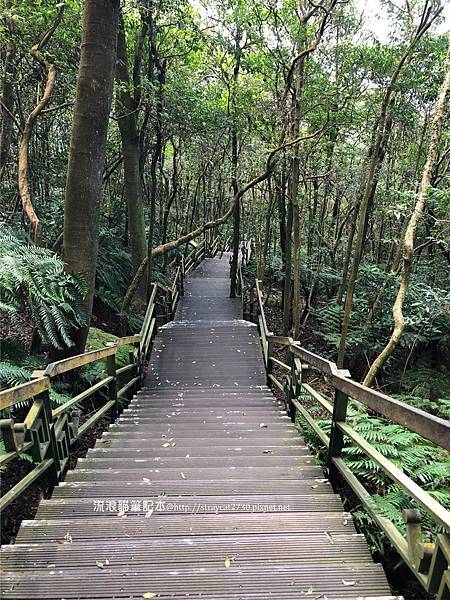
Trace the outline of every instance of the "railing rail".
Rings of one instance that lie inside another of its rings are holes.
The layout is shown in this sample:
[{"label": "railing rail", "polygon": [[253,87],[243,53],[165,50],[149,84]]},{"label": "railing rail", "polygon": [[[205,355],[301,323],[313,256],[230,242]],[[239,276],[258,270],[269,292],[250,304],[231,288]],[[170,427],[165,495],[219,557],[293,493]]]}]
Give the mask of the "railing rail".
[{"label": "railing rail", "polygon": [[[376,524],[380,527],[426,590],[437,595],[438,600],[450,597],[448,570],[450,562],[450,512],[365,439],[359,435],[347,420],[348,399],[356,400],[375,413],[416,433],[440,447],[450,451],[450,421],[432,415],[354,381],[347,370],[338,368],[334,363],[301,347],[300,343],[289,337],[275,335],[269,331],[265,315],[263,297],[260,283],[257,279],[254,285],[250,286],[244,295],[246,316],[258,324],[267,377],[268,385],[277,387],[284,395],[287,408],[293,423],[299,417],[303,418],[312,429],[327,451],[327,463],[331,484],[336,485],[338,474],[348,483]],[[421,510],[425,511],[445,532],[436,536],[434,543],[424,543],[421,530],[421,515],[418,508],[404,511],[406,538],[392,521],[381,514],[370,494],[341,457],[345,442],[356,446],[382,470],[390,480],[399,486]],[[334,402],[330,401],[303,381],[302,374],[309,368],[318,369],[334,389]],[[301,398],[303,392],[331,416],[331,431],[329,435],[321,428]],[[273,355],[275,346],[285,347],[288,359],[281,360]],[[283,371],[282,377],[273,373],[274,365]]]},{"label": "railing rail", "polygon": [[[178,301],[184,292],[184,276],[197,267],[206,256],[215,255],[220,245],[220,238],[209,236],[193,249],[186,258],[182,256],[170,286],[154,283],[139,334],[122,337],[105,347],[51,363],[43,370],[34,372],[30,381],[0,392],[0,411],[15,409],[19,403],[32,402],[22,423],[12,418],[0,419],[0,430],[6,451],[0,455],[0,465],[4,465],[19,457],[23,453],[30,454],[36,465],[29,473],[0,498],[0,512],[19,496],[38,478],[45,472],[49,472],[54,484],[58,483],[67,464],[70,446],[78,439],[105,414],[110,411],[114,420],[123,408],[123,398],[139,389],[144,377],[146,365],[150,357],[159,319],[166,322],[174,317]],[[76,372],[79,368],[105,360],[105,376],[88,388],[75,395],[62,405],[52,409],[50,394],[54,380],[62,375]],[[77,405],[103,390],[107,399],[80,426],[80,412]],[[118,349],[129,345],[128,364],[117,368],[116,359]],[[160,306],[164,312],[157,314]]]}]

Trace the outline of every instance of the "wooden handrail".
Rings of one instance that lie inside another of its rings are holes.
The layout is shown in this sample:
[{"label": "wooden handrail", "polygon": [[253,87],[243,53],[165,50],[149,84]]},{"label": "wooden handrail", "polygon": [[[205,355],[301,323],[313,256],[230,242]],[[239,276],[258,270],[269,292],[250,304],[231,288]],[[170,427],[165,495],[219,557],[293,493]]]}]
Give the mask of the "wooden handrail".
[{"label": "wooden handrail", "polygon": [[[179,298],[183,291],[186,260],[182,257],[181,264],[176,271],[170,286],[154,282],[139,334],[122,337],[102,348],[50,363],[43,371],[36,371],[30,381],[0,392],[0,410],[9,409],[24,401],[32,400],[31,406],[23,423],[15,423],[12,418],[0,420],[0,427],[5,445],[5,452],[0,457],[0,464],[8,463],[25,451],[30,453],[37,464],[35,468],[0,499],[0,510],[4,509],[45,472],[50,472],[55,484],[60,480],[67,462],[69,446],[82,435],[107,412],[112,411],[113,420],[121,410],[120,398],[140,387],[144,373],[145,364],[151,351],[157,329],[158,309],[159,304],[166,308],[169,319],[173,317]],[[106,377],[76,395],[60,406],[52,410],[49,392],[54,378],[82,367],[102,360],[106,361]],[[80,403],[105,387],[108,391],[107,401],[79,427],[79,412],[73,409]],[[196,267],[208,253],[205,239],[188,255],[193,257],[191,267]],[[116,357],[118,349],[128,345],[135,347],[129,354],[129,364],[116,369]],[[218,247],[219,237],[212,242],[211,248]],[[122,383],[127,374],[133,375],[130,380]],[[118,377],[122,387],[118,388]],[[161,302],[158,298],[159,292],[162,297]]]},{"label": "wooden handrail", "polygon": [[[256,321],[259,325],[261,342],[266,366],[268,385],[274,385],[283,392],[287,391],[286,402],[293,422],[298,414],[304,419],[327,449],[328,457],[329,478],[333,484],[337,483],[336,475],[340,474],[349,484],[377,525],[381,528],[420,582],[429,593],[436,593],[446,585],[444,580],[450,561],[450,512],[361,436],[346,420],[349,398],[356,400],[375,413],[416,433],[438,446],[450,451],[450,421],[425,412],[353,380],[348,370],[338,368],[335,363],[302,347],[300,343],[287,336],[280,336],[270,333],[266,320],[260,282],[255,280],[257,316]],[[370,495],[341,456],[344,443],[344,436],[354,444],[380,468],[388,478],[399,486],[447,532],[446,536],[437,535],[432,557],[427,559],[416,518],[411,522],[405,512],[405,521],[408,534],[406,541],[393,522],[380,513]],[[303,363],[316,369],[326,376],[335,390],[335,399],[333,404],[307,384],[302,382]],[[300,396],[301,390],[318,403],[331,415],[331,435],[327,434],[318,424],[312,413],[303,405]],[[290,358],[285,362],[272,357],[273,345],[287,348]],[[285,370],[286,385],[282,383],[271,371],[274,364]],[[412,527],[416,528],[412,536]]]},{"label": "wooden handrail", "polygon": [[50,383],[47,377],[40,377],[40,378],[21,384],[9,389],[0,392],[0,410],[12,407],[20,402],[25,401],[50,389]]}]

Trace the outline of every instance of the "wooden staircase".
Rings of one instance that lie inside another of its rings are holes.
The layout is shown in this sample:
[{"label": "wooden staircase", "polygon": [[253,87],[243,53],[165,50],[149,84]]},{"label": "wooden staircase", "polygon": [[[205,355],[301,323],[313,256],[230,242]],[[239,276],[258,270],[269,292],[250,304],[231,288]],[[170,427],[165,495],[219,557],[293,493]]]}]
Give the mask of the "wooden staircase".
[{"label": "wooden staircase", "polygon": [[221,258],[206,259],[188,280],[174,321],[159,329],[145,385],[118,419],[54,491],[52,499],[42,501],[35,520],[23,522],[15,544],[2,549],[2,597],[30,599],[120,598],[287,599],[336,600],[342,598],[392,598],[382,566],[373,563],[364,537],[356,532],[354,524],[285,412],[266,385],[266,374],[256,326],[241,319],[241,299],[229,299],[228,254]]}]

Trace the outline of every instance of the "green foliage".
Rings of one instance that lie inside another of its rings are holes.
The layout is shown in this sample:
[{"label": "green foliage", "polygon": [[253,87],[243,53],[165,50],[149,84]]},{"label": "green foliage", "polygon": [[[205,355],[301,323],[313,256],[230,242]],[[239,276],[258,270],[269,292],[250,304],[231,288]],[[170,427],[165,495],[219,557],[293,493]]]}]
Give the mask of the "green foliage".
[{"label": "green foliage", "polygon": [[[389,337],[393,325],[391,308],[397,292],[398,278],[387,274],[378,265],[366,262],[361,265],[351,314],[347,344],[347,355],[352,358],[353,363],[372,358],[380,352]],[[437,286],[435,282],[428,282],[423,273],[417,271],[412,278],[404,308],[405,322],[405,329],[399,343],[399,349],[407,349],[419,345],[423,347],[435,342],[445,343],[450,341],[450,319],[448,294],[445,289]],[[310,311],[319,323],[318,334],[330,347],[331,354],[337,348],[339,341],[343,310],[334,300]]]},{"label": "green foliage", "polygon": [[131,254],[118,243],[119,232],[115,230],[109,231],[102,229],[100,233],[99,246],[99,254],[96,275],[95,296],[97,301],[101,301],[108,308],[114,311],[115,314],[119,314],[125,293],[131,281]]},{"label": "green foliage", "polygon": [[4,361],[0,361],[0,389],[16,386],[29,380],[30,376],[29,372],[26,368]]},{"label": "green foliage", "polygon": [[0,233],[0,317],[9,329],[9,336],[14,337],[14,321],[17,315],[26,313],[28,321],[32,323],[43,342],[59,349],[72,346],[71,331],[85,324],[85,319],[82,308],[82,300],[87,289],[81,277],[65,273],[63,261],[46,249],[26,244],[16,237],[7,233]]},{"label": "green foliage", "polygon": [[[417,434],[398,425],[368,414],[364,406],[353,401],[349,404],[347,421],[361,437],[368,441],[371,445],[446,507],[450,508],[450,492],[447,484],[450,477],[450,457],[447,452],[435,446]],[[405,530],[402,514],[402,509],[415,507],[413,500],[387,477],[382,469],[376,464],[358,447],[347,444],[342,451],[343,458],[352,471],[370,492],[381,514],[392,520],[401,532]],[[364,510],[355,510],[354,515],[355,519],[370,541],[374,549],[383,554],[386,540],[380,536],[377,528]],[[329,434],[331,425],[331,421],[315,403],[312,397],[303,390],[300,399],[316,417],[317,424]],[[313,431],[300,417],[296,423],[303,436],[320,452],[320,447]],[[436,533],[441,530],[422,510],[424,530]]]}]

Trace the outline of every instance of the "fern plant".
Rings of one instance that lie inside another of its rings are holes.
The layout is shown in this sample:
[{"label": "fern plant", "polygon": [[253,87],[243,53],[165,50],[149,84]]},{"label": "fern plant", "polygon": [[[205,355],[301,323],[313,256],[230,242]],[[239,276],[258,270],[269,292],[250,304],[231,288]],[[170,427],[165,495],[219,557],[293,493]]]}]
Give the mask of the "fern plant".
[{"label": "fern plant", "polygon": [[[450,491],[448,487],[448,481],[450,477],[450,455],[417,434],[406,429],[397,424],[369,415],[363,405],[352,400],[348,406],[347,422],[380,453],[387,458],[443,505],[450,509]],[[392,481],[377,464],[372,461],[361,449],[353,445],[345,445],[342,455],[347,465],[369,491],[381,514],[393,521],[399,530],[405,532],[405,527],[402,514],[403,509],[415,507],[412,498]],[[353,514],[359,527],[363,530],[372,547],[380,553],[384,552],[387,541],[382,537],[366,511],[357,509]],[[331,427],[331,420],[303,388],[299,399],[314,416],[318,425],[329,435]],[[313,431],[301,417],[297,421],[297,426],[309,445],[313,446],[319,454],[324,450]],[[425,512],[421,510],[423,518],[423,530],[430,535],[437,533],[441,530]]]},{"label": "fern plant", "polygon": [[8,331],[8,336],[13,337],[17,334],[14,323],[20,315],[26,315],[26,320],[34,325],[42,341],[58,349],[72,346],[71,331],[86,324],[82,304],[82,300],[86,292],[86,286],[82,277],[65,273],[63,261],[47,249],[27,244],[13,235],[2,232],[0,236],[0,316],[4,329]]}]

